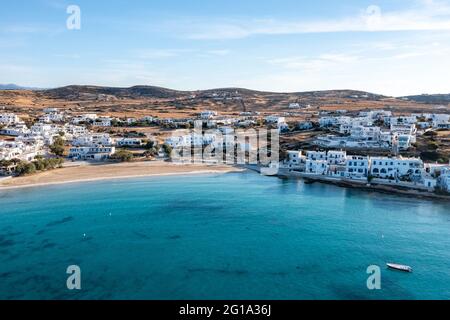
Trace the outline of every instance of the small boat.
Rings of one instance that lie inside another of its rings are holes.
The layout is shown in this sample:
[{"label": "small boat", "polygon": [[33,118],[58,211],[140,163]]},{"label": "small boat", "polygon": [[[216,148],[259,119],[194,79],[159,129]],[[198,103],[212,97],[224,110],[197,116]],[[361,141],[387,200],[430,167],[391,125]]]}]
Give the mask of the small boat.
[{"label": "small boat", "polygon": [[412,267],[404,265],[395,264],[391,263],[387,263],[387,267],[391,269],[397,270],[405,272],[407,272],[411,273],[412,271]]}]

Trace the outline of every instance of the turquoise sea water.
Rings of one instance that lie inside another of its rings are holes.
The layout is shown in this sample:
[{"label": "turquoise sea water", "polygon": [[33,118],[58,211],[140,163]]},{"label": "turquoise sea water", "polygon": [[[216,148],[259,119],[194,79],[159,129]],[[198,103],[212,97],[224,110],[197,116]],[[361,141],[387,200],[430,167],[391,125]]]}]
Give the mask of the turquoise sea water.
[{"label": "turquoise sea water", "polygon": [[[0,192],[0,299],[450,299],[450,203],[359,191],[320,184],[306,185],[301,181],[263,177],[253,173],[234,173],[222,175],[179,176],[107,181],[23,189]],[[80,265],[82,291],[69,291],[66,287],[66,268],[70,265]],[[371,291],[366,288],[366,267],[378,264],[381,268],[381,291]],[[412,275],[385,269],[387,261],[411,265],[414,269]]]}]

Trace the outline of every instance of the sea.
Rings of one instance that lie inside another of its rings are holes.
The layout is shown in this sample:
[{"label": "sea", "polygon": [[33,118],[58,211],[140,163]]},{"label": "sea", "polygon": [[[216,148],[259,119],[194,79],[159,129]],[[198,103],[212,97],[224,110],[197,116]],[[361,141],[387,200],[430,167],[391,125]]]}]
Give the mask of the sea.
[{"label": "sea", "polygon": [[[7,190],[0,191],[0,299],[53,299],[74,300],[147,299],[151,300],[244,299],[280,300],[289,299],[325,300],[380,299],[450,299],[450,202],[349,189],[323,184],[305,184],[302,180],[267,177],[251,172],[238,173],[151,177],[78,183]],[[387,269],[386,263],[397,263],[411,266],[414,272],[406,273]]]}]

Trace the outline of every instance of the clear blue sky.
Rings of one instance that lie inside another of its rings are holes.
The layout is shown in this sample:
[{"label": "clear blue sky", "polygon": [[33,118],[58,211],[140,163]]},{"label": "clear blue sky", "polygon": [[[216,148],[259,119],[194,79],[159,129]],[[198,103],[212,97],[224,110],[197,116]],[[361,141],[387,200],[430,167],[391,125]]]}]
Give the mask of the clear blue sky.
[{"label": "clear blue sky", "polygon": [[[450,93],[450,0],[393,0],[367,1],[363,0],[321,1],[279,0],[132,0],[72,0],[20,0],[10,1],[2,0],[0,15],[0,83],[15,83],[26,86],[52,87],[73,84],[128,86],[140,84],[165,86],[177,89],[200,89],[235,86],[274,91],[298,91],[348,88],[392,95],[401,95],[421,93]],[[66,10],[69,5],[78,5],[81,10],[81,30],[67,30],[66,23],[68,16]]]}]

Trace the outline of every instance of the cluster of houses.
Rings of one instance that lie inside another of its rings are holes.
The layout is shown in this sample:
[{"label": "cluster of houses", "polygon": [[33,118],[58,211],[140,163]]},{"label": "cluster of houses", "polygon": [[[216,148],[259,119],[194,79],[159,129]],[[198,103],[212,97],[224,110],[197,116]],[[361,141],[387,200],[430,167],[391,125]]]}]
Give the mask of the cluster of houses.
[{"label": "cluster of houses", "polygon": [[236,137],[234,128],[229,126],[222,126],[217,128],[217,130],[213,130],[209,133],[183,132],[183,134],[175,134],[165,140],[165,144],[166,144],[173,148],[181,148],[202,147],[209,146],[213,149],[218,148],[222,148],[228,150],[232,150],[236,147],[241,150],[250,151],[256,147],[250,141],[240,140]]},{"label": "cluster of houses", "polygon": [[98,117],[94,114],[87,114],[68,118],[64,113],[60,112],[55,108],[46,108],[37,121],[30,126],[28,126],[16,115],[12,113],[0,113],[0,135],[8,136],[8,139],[0,140],[0,160],[13,160],[32,161],[38,155],[49,156],[49,148],[54,142],[56,137],[60,137],[71,146],[68,157],[74,160],[94,160],[99,161],[107,159],[116,152],[116,147],[134,147],[143,145],[143,140],[139,138],[112,138],[108,133],[96,133],[89,130],[86,124],[102,123],[102,126],[106,126],[108,120],[104,117]]},{"label": "cluster of houses", "polygon": [[328,128],[337,133],[316,137],[315,144],[321,147],[328,148],[348,148],[371,149],[380,149],[407,150],[416,142],[417,134],[432,129],[450,129],[450,115],[446,114],[412,114],[408,116],[393,116],[390,111],[381,110],[362,112],[357,117],[343,116],[324,116],[319,119],[319,124],[321,128]]},{"label": "cluster of houses", "polygon": [[130,126],[136,124],[143,124],[165,126],[169,126],[175,129],[178,128],[184,128],[187,126],[193,126],[195,121],[202,121],[207,128],[215,128],[219,126],[231,126],[244,128],[256,125],[259,113],[247,112],[243,112],[237,117],[219,115],[216,111],[206,110],[199,113],[196,117],[188,118],[161,118],[149,116],[146,116],[139,119],[133,118],[120,119],[106,116],[98,116],[95,114],[88,114],[77,116],[71,119],[71,123],[76,124],[88,124],[97,127],[105,127],[103,128],[118,126]]},{"label": "cluster of houses", "polygon": [[434,191],[437,187],[450,193],[450,165],[446,165],[429,163],[425,163],[419,158],[391,157],[374,157],[358,155],[348,155],[346,151],[338,150],[331,150],[329,151],[307,151],[304,155],[302,151],[288,151],[287,155],[287,159],[280,163],[279,168],[293,173],[298,172],[306,175],[327,177],[344,180],[354,180],[362,182],[373,182],[381,184],[401,186],[416,189],[422,189],[430,191]]},{"label": "cluster of houses", "polygon": [[[56,108],[45,108],[34,124],[28,126],[16,115],[12,113],[0,113],[0,134],[14,139],[14,141],[2,142],[0,146],[0,160],[7,160],[16,159],[28,161],[38,154],[44,155],[48,154],[48,147],[53,144],[55,137],[62,137],[70,146],[68,157],[75,160],[105,160],[115,153],[117,147],[134,147],[143,145],[143,140],[139,138],[112,138],[108,133],[96,133],[89,130],[90,127],[104,128],[141,123],[152,125],[169,125],[174,128],[181,127],[193,126],[196,121],[202,121],[202,126],[209,128],[219,128],[227,138],[219,142],[229,147],[235,144],[235,140],[226,136],[235,128],[244,128],[256,125],[259,113],[255,112],[243,112],[237,117],[221,116],[215,111],[206,110],[199,113],[196,118],[182,119],[161,119],[150,116],[145,116],[140,119],[132,118],[119,119],[107,116],[101,116],[91,113],[73,116]],[[166,142],[172,147],[188,145],[210,145],[218,142],[215,135],[189,135],[169,138]],[[268,125],[274,125],[280,130],[286,129],[287,125],[284,117],[270,116],[265,119]]]}]

